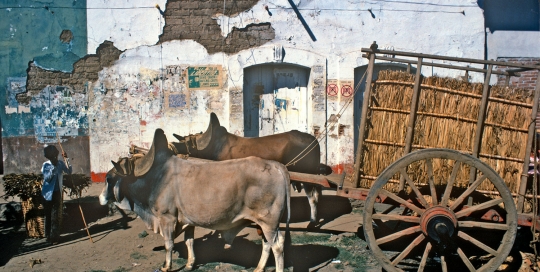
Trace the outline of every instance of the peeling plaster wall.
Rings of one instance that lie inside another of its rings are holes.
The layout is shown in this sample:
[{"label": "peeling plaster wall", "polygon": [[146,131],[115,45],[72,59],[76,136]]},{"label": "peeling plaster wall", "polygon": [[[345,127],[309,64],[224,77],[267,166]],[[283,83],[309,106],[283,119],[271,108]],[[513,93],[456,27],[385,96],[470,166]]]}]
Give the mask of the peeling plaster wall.
[{"label": "peeling plaster wall", "polygon": [[[377,2],[355,1],[291,1],[282,0],[238,1],[159,1],[150,5],[145,1],[115,2],[101,0],[88,3],[87,20],[88,35],[87,52],[91,54],[76,62],[72,72],[41,71],[47,80],[30,76],[27,83],[29,91],[16,94],[21,89],[14,85],[13,92],[19,102],[38,104],[46,100],[43,94],[66,89],[77,95],[72,100],[82,102],[71,107],[68,115],[71,121],[66,123],[66,134],[73,133],[76,127],[79,137],[88,137],[88,159],[94,180],[101,180],[111,166],[110,161],[126,155],[130,144],[149,148],[155,128],[163,128],[171,142],[174,134],[185,135],[204,131],[208,124],[210,112],[215,112],[229,132],[239,135],[244,133],[244,109],[243,101],[244,69],[263,64],[280,64],[297,65],[309,69],[307,115],[307,132],[316,135],[324,134],[326,123],[336,120],[321,141],[321,160],[336,170],[349,170],[354,162],[354,123],[353,108],[349,106],[348,98],[340,93],[328,95],[327,84],[334,84],[340,87],[354,85],[354,68],[368,64],[359,50],[377,40],[380,48],[473,58],[484,58],[484,34],[482,10],[472,1],[455,1],[451,4],[438,0],[412,2],[392,1]],[[195,79],[190,72],[198,69],[217,75],[208,86],[192,84]],[[425,75],[459,76],[458,73],[429,68],[422,71]],[[85,122],[75,122],[84,115]],[[35,70],[30,65],[29,76]],[[54,110],[46,113],[54,115]]]},{"label": "peeling plaster wall", "polygon": [[103,0],[94,0],[88,1],[87,8],[88,26],[88,37],[87,54],[95,54],[98,47],[103,41],[112,41],[118,49],[122,50],[136,48],[137,46],[155,44],[158,40],[164,25],[164,19],[154,5],[158,5],[163,9],[165,6],[166,0],[149,1],[145,0],[116,1]]},{"label": "peeling plaster wall", "polygon": [[[346,96],[327,96],[326,87],[328,81],[336,82],[340,86],[353,83],[355,67],[368,64],[361,56],[360,47],[368,47],[375,39],[381,48],[482,59],[484,52],[483,13],[474,2],[460,1],[451,5],[438,1],[412,3],[392,2],[374,3],[362,1],[354,2],[294,1],[307,25],[303,25],[288,1],[241,1],[220,3],[211,1],[169,1],[165,4],[163,30],[156,45],[139,46],[125,51],[115,65],[102,71],[94,89],[94,98],[107,100],[111,104],[91,102],[90,114],[94,114],[91,124],[91,157],[92,171],[103,172],[110,168],[109,160],[126,154],[128,143],[149,146],[155,128],[162,127],[170,140],[174,140],[172,133],[183,135],[205,131],[210,111],[216,112],[222,124],[232,133],[243,136],[243,70],[254,65],[269,63],[288,63],[309,68],[310,120],[308,131],[313,134],[323,133],[328,120],[336,119],[337,123],[328,128],[328,136],[322,139],[321,160],[339,170],[350,168],[354,160],[354,132],[352,107],[340,112],[347,104]],[[206,66],[219,65],[225,83],[217,90],[188,90],[185,72],[188,66]],[[422,72],[426,75],[460,76],[458,73],[429,68]],[[180,98],[180,105],[170,107],[169,97]],[[283,50],[283,56],[276,57],[276,50]],[[153,11],[148,10],[147,17],[152,18]],[[102,127],[111,127],[111,132]],[[172,77],[171,69],[177,73]]]},{"label": "peeling plaster wall", "polygon": [[[29,105],[33,97],[27,95],[28,90],[37,85],[41,87],[32,93],[37,95],[45,89],[46,85],[35,81],[28,82],[28,76],[29,62],[45,71],[57,71],[47,76],[47,85],[56,85],[60,81],[59,74],[72,72],[74,62],[85,56],[86,52],[87,40],[86,0],[78,1],[66,0],[44,1],[22,0],[18,1],[9,0],[0,2],[0,68],[0,112],[2,144],[1,155],[3,160],[0,166],[0,173],[22,173],[39,172],[44,159],[42,148],[53,140],[44,141],[35,126],[36,119],[35,110]],[[71,134],[64,137],[60,129],[60,136],[64,147],[77,146],[77,148],[65,151],[73,158],[81,158],[73,162],[76,171],[88,172],[90,167],[88,160],[88,148],[80,148],[84,143],[88,144],[88,140],[73,138]]]}]

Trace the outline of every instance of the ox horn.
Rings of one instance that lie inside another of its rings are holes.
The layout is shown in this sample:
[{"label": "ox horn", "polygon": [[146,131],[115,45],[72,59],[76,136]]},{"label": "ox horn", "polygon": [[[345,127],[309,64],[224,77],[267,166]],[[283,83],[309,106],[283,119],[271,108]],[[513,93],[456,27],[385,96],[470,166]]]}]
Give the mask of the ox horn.
[{"label": "ox horn", "polygon": [[152,145],[145,156],[135,161],[134,170],[134,176],[139,177],[145,175],[149,171],[153,164],[156,156],[156,152],[159,153],[165,150],[169,151],[167,139],[163,130],[161,129],[156,129]]},{"label": "ox horn", "polygon": [[198,150],[202,150],[206,148],[212,140],[213,130],[214,127],[219,127],[220,123],[217,116],[213,111],[210,115],[210,120],[209,125],[207,129],[203,134],[196,138],[197,148]]},{"label": "ox horn", "polygon": [[116,201],[117,202],[121,202],[123,200],[124,196],[121,192],[120,188],[121,182],[121,180],[118,180],[115,185],[113,190]]}]

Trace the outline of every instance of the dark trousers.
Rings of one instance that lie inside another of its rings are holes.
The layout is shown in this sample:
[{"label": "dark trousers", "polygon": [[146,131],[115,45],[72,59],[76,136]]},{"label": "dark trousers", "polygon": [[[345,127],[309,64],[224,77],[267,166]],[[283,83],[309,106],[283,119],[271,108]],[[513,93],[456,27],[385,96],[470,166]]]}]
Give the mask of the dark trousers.
[{"label": "dark trousers", "polygon": [[44,201],[44,210],[45,214],[44,218],[45,230],[45,236],[49,241],[54,242],[58,240],[60,233],[60,216],[62,216],[62,199],[60,191],[54,191],[51,201]]}]

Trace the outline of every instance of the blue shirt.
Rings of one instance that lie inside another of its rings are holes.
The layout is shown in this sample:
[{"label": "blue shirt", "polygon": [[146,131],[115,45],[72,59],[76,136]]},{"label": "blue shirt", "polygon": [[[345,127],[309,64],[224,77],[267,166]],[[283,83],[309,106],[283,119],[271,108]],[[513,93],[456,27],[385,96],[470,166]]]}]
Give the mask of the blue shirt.
[{"label": "blue shirt", "polygon": [[48,201],[52,201],[52,196],[54,191],[61,191],[63,184],[63,172],[71,174],[72,170],[72,166],[67,167],[64,161],[58,161],[57,165],[55,166],[49,161],[44,162],[41,171],[43,175],[42,196]]}]

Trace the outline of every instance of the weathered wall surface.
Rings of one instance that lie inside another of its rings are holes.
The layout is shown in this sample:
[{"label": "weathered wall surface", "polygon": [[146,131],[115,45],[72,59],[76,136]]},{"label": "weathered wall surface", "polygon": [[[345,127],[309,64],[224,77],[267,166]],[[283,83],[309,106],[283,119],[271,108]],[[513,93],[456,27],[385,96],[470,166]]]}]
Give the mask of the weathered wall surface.
[{"label": "weathered wall surface", "polygon": [[[126,155],[130,144],[149,147],[155,128],[163,128],[171,141],[173,133],[184,135],[205,131],[211,112],[216,112],[222,124],[232,133],[244,135],[248,93],[277,96],[297,88],[305,97],[280,97],[290,108],[279,105],[283,111],[270,117],[273,122],[295,122],[283,114],[284,110],[302,110],[302,130],[315,135],[321,135],[322,161],[337,170],[349,169],[354,162],[354,123],[353,106],[349,102],[356,79],[354,69],[368,64],[359,50],[377,40],[380,48],[473,58],[484,58],[484,34],[482,10],[475,4],[464,0],[451,3],[436,0],[416,2],[314,1],[236,1],[230,2],[202,1],[158,1],[159,9],[141,0],[124,3],[99,0],[87,4],[88,55],[75,63],[73,71],[58,69],[44,69],[37,63],[30,64],[28,72],[16,76],[28,78],[27,86],[15,100],[28,108],[28,122],[22,125],[26,135],[36,135],[34,127],[37,120],[43,121],[46,136],[53,132],[53,127],[60,126],[68,139],[88,139],[88,163],[94,180],[100,180],[111,166],[110,161]],[[305,86],[290,86],[279,82],[304,75],[291,67],[308,69]],[[458,75],[439,70],[425,69],[424,74]],[[274,72],[257,75],[256,70],[270,65]],[[47,108],[45,101],[54,101],[54,108]],[[254,86],[255,90],[246,90],[247,85]],[[329,122],[328,135],[323,134]],[[258,100],[253,105],[263,106]]]},{"label": "weathered wall surface", "polygon": [[[68,0],[48,1],[33,1],[29,0],[13,1],[9,0],[0,2],[0,67],[0,102],[0,116],[2,128],[2,158],[5,165],[2,169],[6,173],[39,172],[44,159],[42,149],[47,143],[57,143],[57,137],[51,137],[47,140],[39,139],[41,132],[35,128],[36,116],[30,105],[31,96],[26,95],[27,86],[40,86],[31,94],[38,95],[48,85],[40,82],[27,82],[29,61],[45,70],[59,72],[53,72],[47,77],[47,81],[54,85],[59,79],[59,75],[63,72],[72,72],[74,62],[85,56],[87,49],[87,38],[86,1],[72,1]],[[72,152],[67,152],[71,157],[79,157],[77,169],[87,171],[90,167],[88,160],[88,152],[77,153],[76,149]],[[69,139],[59,131],[62,142]],[[52,124],[62,119],[49,120]],[[17,96],[25,96],[23,100],[18,100]]]}]

